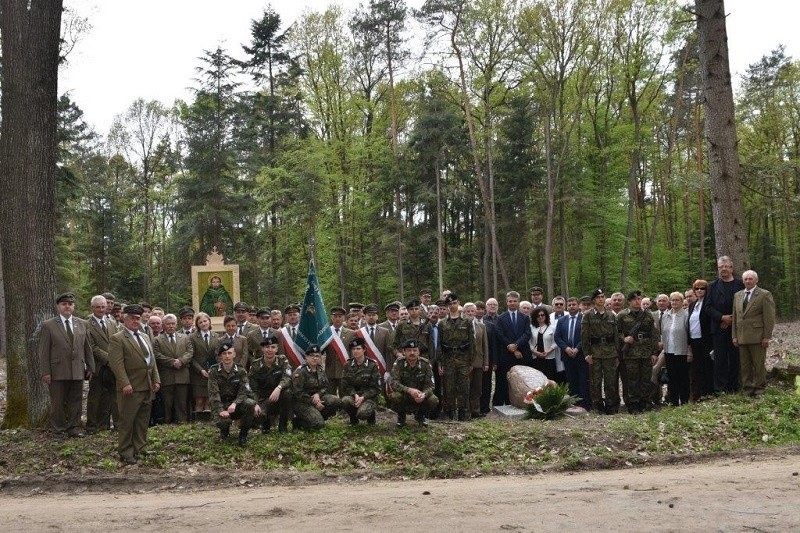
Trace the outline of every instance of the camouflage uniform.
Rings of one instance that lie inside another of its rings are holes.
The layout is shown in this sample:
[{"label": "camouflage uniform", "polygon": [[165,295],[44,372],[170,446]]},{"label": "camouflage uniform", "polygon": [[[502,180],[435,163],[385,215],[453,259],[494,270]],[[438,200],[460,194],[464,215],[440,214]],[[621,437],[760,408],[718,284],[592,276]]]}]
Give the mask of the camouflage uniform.
[{"label": "camouflage uniform", "polygon": [[[288,360],[285,355],[277,354],[272,364],[268,366],[262,357],[254,360],[249,370],[249,378],[258,403],[261,408],[261,421],[262,433],[270,430],[272,416],[279,414],[279,432],[286,432],[291,402],[291,380],[292,372]],[[280,396],[278,402],[271,403],[267,400],[275,388],[280,386]]]},{"label": "camouflage uniform", "polygon": [[[416,412],[418,420],[423,418],[439,403],[439,399],[433,394],[434,383],[431,365],[427,360],[420,358],[415,366],[410,366],[405,358],[397,360],[393,366],[391,373],[394,392],[390,396],[391,403],[398,414],[404,416],[408,412]],[[416,403],[407,393],[407,389],[416,389],[424,393],[426,399],[421,403]]]},{"label": "camouflage uniform", "polygon": [[421,320],[420,324],[415,324],[408,320],[403,320],[398,322],[391,343],[391,347],[393,353],[402,352],[402,347],[405,342],[410,339],[416,339],[419,344],[420,355],[424,357],[428,357],[430,342],[431,326],[427,320]]},{"label": "camouflage uniform", "polygon": [[[355,423],[359,420],[366,420],[371,424],[375,424],[376,400],[380,392],[379,381],[381,377],[376,363],[365,357],[363,365],[358,365],[354,359],[350,359],[344,369],[341,388],[343,409],[349,414],[351,423]],[[354,404],[356,394],[365,397],[362,403],[357,409]]]},{"label": "camouflage uniform", "polygon": [[[653,318],[650,312],[646,310],[635,311],[631,309],[627,309],[620,312],[617,316],[617,326],[621,349],[628,349],[624,355],[625,367],[625,385],[628,397],[628,412],[635,412],[644,408],[652,396],[652,387],[650,381],[652,370],[652,363],[651,356],[657,352],[658,337]],[[630,345],[624,344],[623,339],[629,335],[634,337],[634,343]],[[632,330],[637,321],[636,330]]]},{"label": "camouflage uniform", "polygon": [[[305,364],[295,369],[292,379],[294,405],[293,405],[295,416],[301,428],[314,430],[324,428],[324,421],[335,414],[341,407],[341,400],[328,392],[329,383],[324,370],[321,366],[313,371]],[[321,401],[325,404],[323,410],[319,411],[311,402],[313,395],[318,394]]]},{"label": "camouflage uniform", "polygon": [[[581,340],[584,353],[592,356],[592,363],[590,367],[590,394],[593,407],[600,411],[605,408],[605,413],[613,413],[618,411],[620,402],[617,372],[617,331],[615,315],[609,311],[598,313],[596,309],[592,309],[583,316],[581,327]],[[602,395],[605,390],[605,403]]]},{"label": "camouflage uniform", "polygon": [[[210,368],[208,382],[209,399],[214,423],[220,428],[223,439],[227,437],[233,420],[240,420],[240,444],[246,443],[247,432],[253,423],[255,402],[249,383],[247,373],[243,366],[233,363],[230,371],[226,371],[222,363],[218,363]],[[236,408],[229,418],[220,418],[219,413],[227,408],[230,404],[236,402]]]},{"label": "camouflage uniform", "polygon": [[466,420],[469,413],[469,376],[475,352],[475,340],[473,321],[460,317],[453,318],[449,317],[439,320],[441,348],[438,361],[444,369],[444,387],[445,393],[444,408],[450,416],[457,407],[459,420]]}]

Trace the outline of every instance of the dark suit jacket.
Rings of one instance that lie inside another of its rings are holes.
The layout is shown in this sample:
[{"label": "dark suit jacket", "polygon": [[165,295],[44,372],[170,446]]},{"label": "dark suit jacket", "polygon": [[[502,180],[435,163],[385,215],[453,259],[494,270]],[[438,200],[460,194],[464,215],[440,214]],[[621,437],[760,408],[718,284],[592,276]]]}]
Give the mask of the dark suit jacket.
[{"label": "dark suit jacket", "polygon": [[58,315],[43,322],[38,347],[38,352],[41,376],[50,375],[52,380],[84,380],[86,369],[94,373],[95,365],[89,339],[87,322],[77,317],[73,316],[71,321],[74,341],[70,342],[61,316]]},{"label": "dark suit jacket", "polygon": [[131,385],[135,392],[151,391],[153,385],[161,382],[157,367],[155,354],[150,354],[149,365],[146,359],[146,355],[135,338],[125,327],[111,337],[109,348],[109,364],[116,377],[117,388],[121,391],[126,385]]},{"label": "dark suit jacket", "polygon": [[[190,384],[190,374],[189,369],[191,365],[193,357],[193,345],[189,337],[182,333],[176,333],[175,344],[171,343],[167,335],[162,333],[156,337],[153,348],[156,358],[162,385],[169,385]],[[181,368],[177,369],[172,366],[175,360],[180,360],[182,364]]]},{"label": "dark suit jacket", "polygon": [[[499,316],[494,323],[497,346],[498,358],[498,362],[532,362],[532,353],[529,344],[531,336],[531,327],[530,317],[518,311],[517,312],[516,324],[512,326],[511,313],[508,310]],[[522,360],[516,359],[512,353],[507,350],[508,344],[515,344],[523,356]]]},{"label": "dark suit jacket", "polygon": [[582,349],[581,332],[581,326],[583,315],[580,311],[576,316],[576,321],[573,336],[573,343],[569,339],[569,328],[571,317],[568,313],[556,322],[554,337],[555,342],[560,349],[562,354],[562,361],[570,357],[565,354],[566,347]]},{"label": "dark suit jacket", "polygon": [[[706,339],[711,333],[711,319],[706,311],[705,298],[701,306],[699,319],[700,319],[701,336]],[[691,316],[696,306],[697,302],[692,302],[688,308],[688,315]],[[689,331],[687,335],[687,339],[691,340],[691,332]],[[690,327],[687,319],[687,328]]]},{"label": "dark suit jacket", "polygon": [[701,311],[707,314],[710,320],[710,331],[712,335],[721,332],[720,323],[722,315],[733,315],[733,295],[740,290],[744,290],[744,284],[741,279],[735,278],[726,289],[726,283],[718,278],[710,283],[704,301],[705,301]]}]

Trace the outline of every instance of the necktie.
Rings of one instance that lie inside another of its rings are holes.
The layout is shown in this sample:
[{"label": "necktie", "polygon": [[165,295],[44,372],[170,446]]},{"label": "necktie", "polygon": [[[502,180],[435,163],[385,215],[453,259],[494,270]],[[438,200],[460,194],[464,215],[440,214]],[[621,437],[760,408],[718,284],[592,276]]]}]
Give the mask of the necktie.
[{"label": "necktie", "polygon": [[746,291],[745,292],[745,297],[743,303],[743,308],[744,310],[747,306],[749,302],[751,292],[748,290]]},{"label": "necktie", "polygon": [[99,323],[104,333],[107,333],[107,330],[105,325],[105,321],[102,319],[100,319]]},{"label": "necktie", "polygon": [[170,341],[174,346],[176,342],[175,339],[174,335],[171,334],[169,337],[170,337]]},{"label": "necktie", "polygon": [[438,346],[438,325],[433,325],[432,328],[432,338],[434,350],[435,352]]},{"label": "necktie", "polygon": [[242,324],[243,325],[239,325],[238,329],[238,333],[239,335],[243,335],[244,333],[244,325]]},{"label": "necktie", "polygon": [[65,320],[65,326],[67,335],[70,341],[71,344],[74,340],[73,332],[70,323],[69,319]]},{"label": "necktie", "polygon": [[372,340],[374,341],[375,337],[374,332],[374,326],[371,326],[369,329],[369,333]]},{"label": "necktie", "polygon": [[292,340],[295,340],[296,338],[296,327],[292,326],[294,327],[291,327],[291,334]]},{"label": "necktie", "polygon": [[143,352],[146,361],[149,366],[150,363],[150,353],[148,348],[146,344],[139,334],[139,332],[135,332],[134,335],[136,338],[139,345]]},{"label": "necktie", "polygon": [[574,346],[574,334],[575,322],[576,316],[571,315],[570,318],[569,328],[568,333],[568,343],[572,346]]},{"label": "necktie", "polygon": [[205,333],[204,336],[205,343],[208,347],[209,343],[209,337],[208,333]]},{"label": "necktie", "polygon": [[512,311],[511,315],[512,317],[512,326],[515,326],[516,324],[516,311]]},{"label": "necktie", "polygon": [[267,339],[268,332],[266,330],[262,330],[263,341]]},{"label": "necktie", "polygon": [[337,336],[341,336],[340,334],[340,330],[337,328],[336,327],[335,331],[337,335]]}]

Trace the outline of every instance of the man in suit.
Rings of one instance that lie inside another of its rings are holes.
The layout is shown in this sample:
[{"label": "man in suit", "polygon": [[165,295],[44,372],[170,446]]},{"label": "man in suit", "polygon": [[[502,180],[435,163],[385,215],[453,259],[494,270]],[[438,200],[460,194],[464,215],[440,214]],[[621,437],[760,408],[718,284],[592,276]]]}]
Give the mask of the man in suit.
[{"label": "man in suit", "polygon": [[63,293],[56,298],[58,315],[43,322],[38,345],[39,367],[42,380],[48,385],[51,401],[51,427],[54,434],[75,437],[81,436],[79,428],[81,415],[83,379],[90,379],[95,369],[93,356],[86,322],[74,316],[75,298],[72,293]]},{"label": "man in suit", "polygon": [[224,333],[219,337],[219,344],[228,343],[233,346],[236,354],[235,363],[241,366],[247,371],[249,367],[249,356],[247,344],[247,337],[238,334],[238,329],[237,320],[234,316],[228,315],[223,320]]},{"label": "man in suit", "polygon": [[118,452],[122,462],[126,464],[135,464],[146,443],[153,395],[160,390],[160,379],[153,350],[146,337],[139,331],[142,308],[137,305],[128,305],[123,308],[122,321],[123,327],[111,338],[109,348],[109,363],[115,375],[117,384],[117,399],[120,415]]},{"label": "man in suit", "polygon": [[[250,308],[245,302],[237,302],[234,306],[234,315],[237,325],[237,333],[245,338],[250,331],[259,329],[257,325],[248,321]],[[238,358],[238,351],[237,356]]]},{"label": "man in suit", "polygon": [[117,424],[119,418],[116,401],[116,394],[112,385],[113,373],[108,366],[108,351],[110,337],[117,332],[118,326],[113,322],[106,320],[105,312],[107,303],[103,295],[95,295],[90,302],[92,313],[87,320],[90,344],[95,362],[96,371],[90,379],[87,401],[87,416],[86,429],[88,434],[93,434],[100,430],[108,430],[111,426],[111,419]]},{"label": "man in suit", "polygon": [[485,310],[482,314],[480,301],[475,303],[478,309],[476,316],[486,327],[489,346],[490,368],[484,375],[482,379],[481,412],[485,414],[490,412],[492,389],[492,381],[493,369],[497,366],[498,349],[495,332],[495,322],[498,317],[497,313],[499,305],[495,298],[488,298],[484,304]]},{"label": "man in suit", "polygon": [[387,304],[384,309],[386,316],[386,320],[379,325],[389,330],[393,337],[399,321],[401,303],[398,301],[394,301]]},{"label": "man in suit", "polygon": [[468,302],[463,305],[464,313],[467,319],[472,320],[474,330],[475,344],[475,353],[472,362],[470,373],[470,383],[469,385],[471,418],[479,418],[486,415],[481,410],[480,402],[482,391],[483,372],[488,371],[490,362],[488,337],[486,325],[477,319],[477,307],[475,303]]},{"label": "man in suit", "polygon": [[765,368],[766,350],[770,343],[775,323],[776,308],[772,294],[768,291],[757,286],[758,276],[754,270],[747,270],[742,275],[744,290],[737,292],[734,297],[732,331],[732,343],[740,350],[741,383],[743,392],[749,396],[758,397],[762,396],[766,387],[766,372]]},{"label": "man in suit", "polygon": [[261,342],[274,335],[277,335],[277,331],[273,331],[271,327],[271,311],[268,307],[264,307],[257,310],[256,317],[259,327],[251,329],[246,336],[247,341],[248,357],[249,361],[248,366],[254,361],[262,357]]},{"label": "man in suit", "polygon": [[539,307],[545,308],[549,314],[553,312],[553,307],[543,302],[543,289],[537,286],[532,288],[529,293],[530,299],[531,309]]},{"label": "man in suit", "polygon": [[173,314],[167,314],[163,319],[163,331],[155,340],[153,346],[161,381],[161,391],[164,407],[164,415],[165,423],[182,423],[188,421],[188,397],[190,380],[190,368],[193,357],[193,345],[189,337],[177,331],[177,317]]},{"label": "man in suit", "polygon": [[569,385],[570,394],[580,398],[579,405],[588,411],[591,407],[589,380],[589,366],[583,355],[581,339],[581,324],[583,315],[580,311],[579,299],[571,296],[567,301],[567,315],[557,321],[555,331],[555,341],[561,351],[566,373],[567,381]]},{"label": "man in suit", "polygon": [[493,402],[495,406],[510,404],[509,397],[507,374],[512,367],[518,364],[533,365],[532,355],[529,344],[531,336],[530,317],[520,312],[518,308],[519,304],[519,292],[511,291],[506,294],[507,311],[500,315],[495,322],[495,332],[498,344],[497,348],[498,356],[496,366],[496,376],[495,391]]},{"label": "man in suit", "polygon": [[345,361],[349,358],[349,354],[348,347],[350,342],[355,336],[355,332],[344,326],[344,320],[346,312],[344,308],[336,306],[330,309],[331,321],[330,328],[332,335],[336,336],[339,340],[333,337],[324,350],[325,372],[329,382],[329,386],[328,391],[332,394],[339,395],[341,383],[343,377]]},{"label": "man in suit", "polygon": [[178,316],[180,320],[181,324],[181,332],[187,335],[191,335],[194,330],[194,311],[191,307],[185,306],[178,311]]},{"label": "man in suit", "polygon": [[710,330],[712,339],[714,356],[714,393],[719,394],[736,392],[740,388],[739,375],[740,366],[739,357],[739,351],[732,341],[733,301],[735,293],[745,288],[741,279],[735,278],[732,260],[727,256],[721,256],[717,262],[719,278],[709,283],[704,305],[705,313],[710,317]]}]

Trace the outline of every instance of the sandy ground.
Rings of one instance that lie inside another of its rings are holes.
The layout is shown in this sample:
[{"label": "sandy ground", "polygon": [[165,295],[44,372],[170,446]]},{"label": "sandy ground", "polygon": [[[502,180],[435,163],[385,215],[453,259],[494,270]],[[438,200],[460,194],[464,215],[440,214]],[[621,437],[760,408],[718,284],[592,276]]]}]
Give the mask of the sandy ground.
[{"label": "sandy ground", "polygon": [[55,494],[19,496],[0,495],[0,522],[3,531],[111,531],[132,530],[207,531],[257,529],[265,531],[395,531],[408,528],[431,531],[583,531],[600,528],[617,531],[800,531],[800,455],[737,458],[693,465],[569,473],[550,473],[534,476],[313,485],[300,487],[245,488],[204,491],[181,491],[180,487],[168,491],[131,494]]}]

